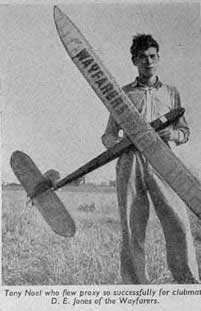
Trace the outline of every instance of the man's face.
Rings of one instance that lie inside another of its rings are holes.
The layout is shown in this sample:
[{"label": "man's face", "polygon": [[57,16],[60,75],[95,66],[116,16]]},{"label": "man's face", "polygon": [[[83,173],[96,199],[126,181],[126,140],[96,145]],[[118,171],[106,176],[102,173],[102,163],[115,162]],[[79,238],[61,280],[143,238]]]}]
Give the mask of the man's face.
[{"label": "man's face", "polygon": [[150,78],[150,77],[154,76],[157,70],[159,62],[159,56],[155,47],[151,47],[146,50],[142,51],[139,51],[137,56],[134,61],[134,64],[137,66],[139,74],[142,77]]}]

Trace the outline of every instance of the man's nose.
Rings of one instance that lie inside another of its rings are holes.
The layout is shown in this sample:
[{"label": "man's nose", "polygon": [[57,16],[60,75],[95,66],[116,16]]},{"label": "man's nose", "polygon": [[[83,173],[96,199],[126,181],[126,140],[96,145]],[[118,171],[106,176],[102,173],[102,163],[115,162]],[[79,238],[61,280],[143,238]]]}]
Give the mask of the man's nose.
[{"label": "man's nose", "polygon": [[147,64],[152,64],[152,58],[148,56],[147,55],[146,62],[147,60]]}]

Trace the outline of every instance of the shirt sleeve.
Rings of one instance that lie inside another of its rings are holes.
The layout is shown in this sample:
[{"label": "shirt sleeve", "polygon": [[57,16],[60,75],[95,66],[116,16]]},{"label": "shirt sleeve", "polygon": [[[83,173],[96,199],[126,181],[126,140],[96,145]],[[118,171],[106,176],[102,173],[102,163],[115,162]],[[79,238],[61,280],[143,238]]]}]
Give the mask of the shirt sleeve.
[{"label": "shirt sleeve", "polygon": [[118,124],[110,114],[109,119],[106,128],[105,132],[102,137],[102,142],[104,146],[108,149],[109,148],[111,148],[117,143],[122,139],[119,136],[119,134],[120,128]]},{"label": "shirt sleeve", "polygon": [[[175,140],[176,145],[179,145],[185,143],[189,140],[190,132],[190,130],[188,124],[184,115],[177,120],[173,125],[173,129],[177,131],[178,137],[176,141]],[[171,94],[173,102],[173,108],[177,108],[181,107],[181,102],[180,95],[178,91],[174,86],[171,91]]]}]

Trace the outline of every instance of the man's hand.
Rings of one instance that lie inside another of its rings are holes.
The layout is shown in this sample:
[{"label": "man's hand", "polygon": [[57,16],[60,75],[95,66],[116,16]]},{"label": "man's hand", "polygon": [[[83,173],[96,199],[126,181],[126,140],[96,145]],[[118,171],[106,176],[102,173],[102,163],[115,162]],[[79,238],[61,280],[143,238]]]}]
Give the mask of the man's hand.
[{"label": "man's hand", "polygon": [[177,142],[179,139],[179,135],[177,130],[173,130],[173,128],[172,127],[168,127],[158,132],[158,134],[165,142],[172,141]]}]

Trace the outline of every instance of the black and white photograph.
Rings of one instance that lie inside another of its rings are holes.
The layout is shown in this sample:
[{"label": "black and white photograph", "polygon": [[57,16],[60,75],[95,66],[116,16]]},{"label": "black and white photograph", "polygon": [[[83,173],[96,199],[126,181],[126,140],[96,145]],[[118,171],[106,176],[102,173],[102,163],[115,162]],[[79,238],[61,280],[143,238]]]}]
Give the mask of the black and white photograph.
[{"label": "black and white photograph", "polygon": [[2,184],[1,235],[2,239],[1,256],[1,310],[28,310],[68,310],[165,310],[199,310],[201,291],[201,71],[201,11],[199,2],[183,1],[86,1],[59,2],[9,2],[0,4],[1,66],[0,86],[1,132],[1,178]]}]

